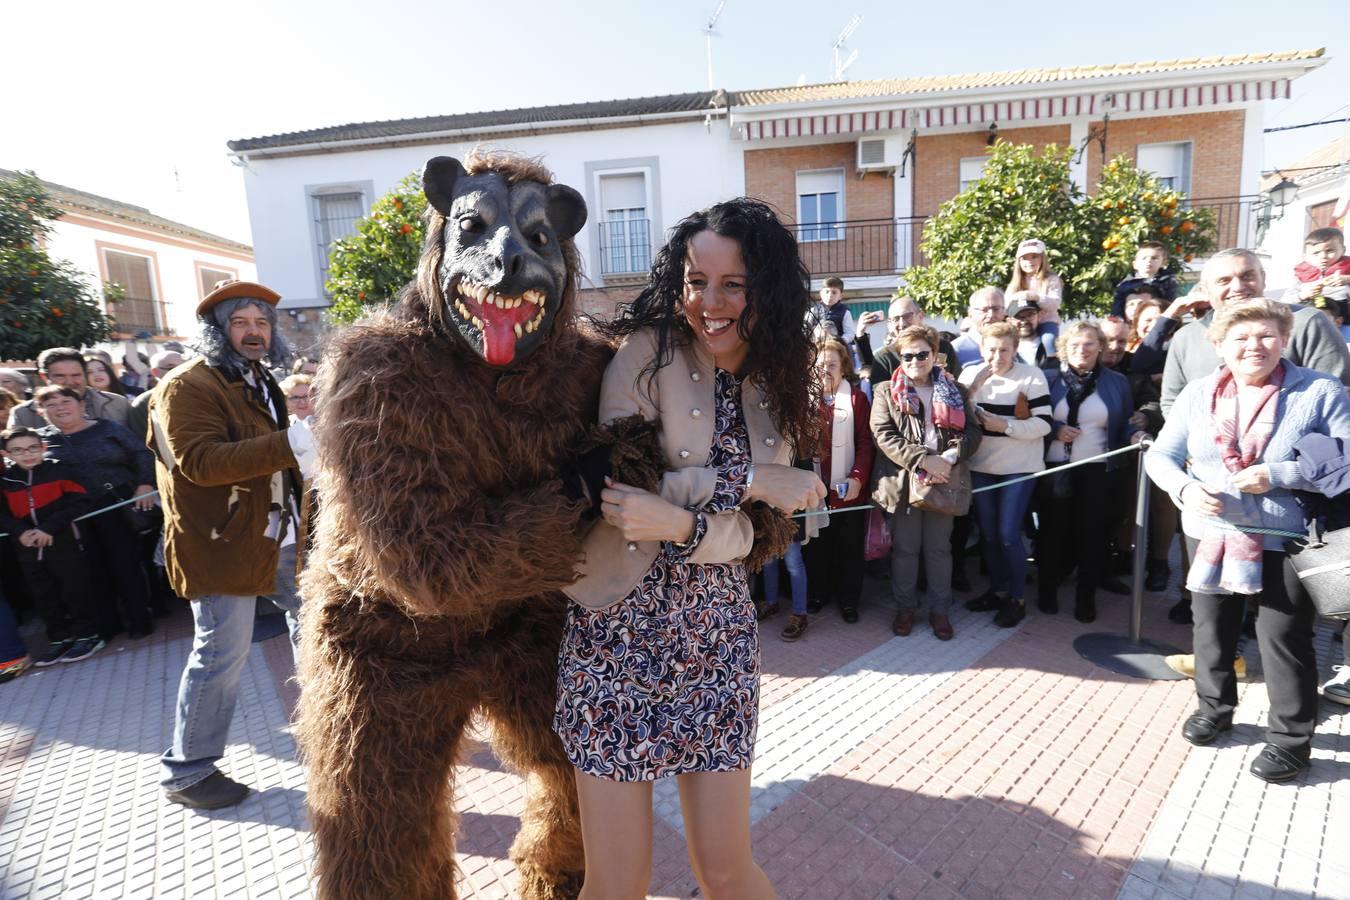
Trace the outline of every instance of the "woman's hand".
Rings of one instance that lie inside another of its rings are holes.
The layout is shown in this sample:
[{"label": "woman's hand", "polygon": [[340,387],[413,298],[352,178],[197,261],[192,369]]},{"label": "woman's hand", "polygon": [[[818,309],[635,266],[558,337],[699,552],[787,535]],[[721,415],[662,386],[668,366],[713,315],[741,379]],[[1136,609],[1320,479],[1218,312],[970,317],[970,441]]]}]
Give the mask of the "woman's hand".
[{"label": "woman's hand", "polygon": [[848,489],[845,495],[842,499],[845,503],[852,502],[860,497],[862,489],[862,483],[857,479],[851,477],[846,479]]},{"label": "woman's hand", "polygon": [[1272,489],[1269,466],[1262,465],[1250,466],[1231,476],[1230,483],[1239,490],[1246,493],[1263,494]]},{"label": "woman's hand", "polygon": [[982,410],[978,411],[982,427],[991,432],[998,434],[1005,434],[1008,430],[1008,424],[1001,416]]},{"label": "woman's hand", "polygon": [[1129,418],[1128,423],[1131,427],[1137,430],[1144,430],[1148,424],[1148,419],[1146,414],[1141,411],[1135,411]]},{"label": "woman's hand", "polygon": [[1198,481],[1193,481],[1183,488],[1180,495],[1184,509],[1195,514],[1208,517],[1219,517],[1223,510],[1223,503],[1218,490],[1210,487]]},{"label": "woman's hand", "polygon": [[601,511],[605,520],[620,530],[627,541],[669,541],[684,542],[690,538],[694,527],[694,514],[665,500],[658,495],[638,488],[606,479],[607,486],[601,493]]},{"label": "woman's hand", "polygon": [[132,505],[138,511],[148,511],[156,505],[154,496],[155,488],[149,485],[142,484],[136,487],[133,493],[135,501]]},{"label": "woman's hand", "polygon": [[944,484],[948,482],[953,466],[944,458],[939,455],[928,455],[923,458],[920,465],[926,473],[929,480],[936,484]]},{"label": "woman's hand", "polygon": [[1056,437],[1061,443],[1070,444],[1081,435],[1081,429],[1067,425],[1061,425],[1056,433]]},{"label": "woman's hand", "polygon": [[821,505],[827,495],[826,487],[813,472],[779,464],[761,464],[755,466],[754,478],[745,498],[764,502],[784,512],[791,513],[804,509],[812,509]]}]

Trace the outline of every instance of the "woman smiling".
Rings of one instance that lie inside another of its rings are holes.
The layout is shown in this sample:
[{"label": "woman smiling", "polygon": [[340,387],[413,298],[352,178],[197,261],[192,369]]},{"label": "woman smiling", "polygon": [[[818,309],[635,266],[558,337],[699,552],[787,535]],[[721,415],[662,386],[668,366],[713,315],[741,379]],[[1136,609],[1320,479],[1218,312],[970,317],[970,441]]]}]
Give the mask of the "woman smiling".
[{"label": "woman smiling", "polygon": [[1350,440],[1350,409],[1338,380],[1281,359],[1294,319],[1287,305],[1267,299],[1224,304],[1207,332],[1223,360],[1216,373],[1191,382],[1180,393],[1155,446],[1144,458],[1148,474],[1181,507],[1183,532],[1193,560],[1185,582],[1192,595],[1197,710],[1184,724],[1181,735],[1192,744],[1207,745],[1231,727],[1237,696],[1234,662],[1247,597],[1255,596],[1260,606],[1257,635],[1270,703],[1266,746],[1250,765],[1253,775],[1274,782],[1293,779],[1308,766],[1317,709],[1317,667],[1312,641],[1313,607],[1298,578],[1287,575],[1282,536],[1243,530],[1253,528],[1302,534],[1304,518],[1294,491],[1315,489],[1300,473],[1294,452],[1295,441],[1312,432]]}]

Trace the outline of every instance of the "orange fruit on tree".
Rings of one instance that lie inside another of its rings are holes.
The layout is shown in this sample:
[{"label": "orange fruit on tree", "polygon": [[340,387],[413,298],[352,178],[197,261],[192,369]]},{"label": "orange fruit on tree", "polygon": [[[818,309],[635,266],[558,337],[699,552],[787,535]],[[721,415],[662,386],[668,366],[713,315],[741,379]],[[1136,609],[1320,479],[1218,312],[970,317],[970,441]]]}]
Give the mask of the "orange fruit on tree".
[{"label": "orange fruit on tree", "polygon": [[1195,225],[1193,221],[1183,221],[1179,227],[1179,230],[1183,233],[1188,233],[1194,229]]},{"label": "orange fruit on tree", "polygon": [[1184,257],[1184,261],[1190,263],[1193,259],[1193,255],[1191,254],[1186,254]]},{"label": "orange fruit on tree", "polygon": [[1160,228],[1160,233],[1164,235],[1172,234],[1173,227],[1169,225],[1165,225]]},{"label": "orange fruit on tree", "polygon": [[406,235],[412,232],[413,229],[411,225],[407,223],[401,225],[399,230],[401,234]]}]

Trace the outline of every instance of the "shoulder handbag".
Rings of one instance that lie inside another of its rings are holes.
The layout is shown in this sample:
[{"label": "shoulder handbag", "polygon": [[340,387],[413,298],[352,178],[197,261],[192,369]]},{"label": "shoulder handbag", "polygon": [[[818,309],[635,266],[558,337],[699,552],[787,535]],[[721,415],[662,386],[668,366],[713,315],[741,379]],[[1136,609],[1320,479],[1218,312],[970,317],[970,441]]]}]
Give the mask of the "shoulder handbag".
[{"label": "shoulder handbag", "polygon": [[968,464],[963,461],[953,466],[948,480],[944,485],[922,480],[912,473],[908,479],[908,502],[911,507],[922,510],[956,517],[967,514],[970,508],[972,496],[972,480]]},{"label": "shoulder handbag", "polygon": [[1288,563],[1302,583],[1319,615],[1332,618],[1350,618],[1350,526],[1325,532],[1319,520],[1313,519],[1307,538],[1292,539],[1285,542]]}]

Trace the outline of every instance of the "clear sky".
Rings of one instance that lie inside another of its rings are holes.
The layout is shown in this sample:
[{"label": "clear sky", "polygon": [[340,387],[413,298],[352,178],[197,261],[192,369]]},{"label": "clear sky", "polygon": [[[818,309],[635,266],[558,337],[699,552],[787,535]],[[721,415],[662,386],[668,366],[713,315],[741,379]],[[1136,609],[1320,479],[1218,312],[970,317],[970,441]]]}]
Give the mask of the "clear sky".
[{"label": "clear sky", "polygon": [[[596,0],[582,3],[494,2],[455,0],[124,0],[6,3],[3,52],[7,81],[0,109],[0,167],[33,169],[43,178],[140,205],[198,227],[247,241],[249,230],[241,173],[228,162],[225,141],[343,123],[703,90],[707,83],[703,28],[717,0]],[[1332,62],[1294,83],[1292,100],[1272,106],[1267,127],[1350,115],[1350,20],[1344,0],[1139,4],[1055,1],[1016,4],[993,0],[948,3],[872,0],[825,3],[802,0],[728,0],[713,41],[716,85],[733,90],[831,80],[831,43],[854,14],[864,18],[848,45],[860,53],[846,77],[860,79],[1005,70],[1326,47]],[[1346,129],[1339,124],[1267,136],[1265,167],[1287,164]]]}]

